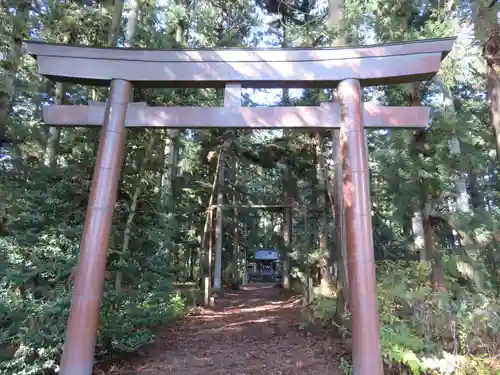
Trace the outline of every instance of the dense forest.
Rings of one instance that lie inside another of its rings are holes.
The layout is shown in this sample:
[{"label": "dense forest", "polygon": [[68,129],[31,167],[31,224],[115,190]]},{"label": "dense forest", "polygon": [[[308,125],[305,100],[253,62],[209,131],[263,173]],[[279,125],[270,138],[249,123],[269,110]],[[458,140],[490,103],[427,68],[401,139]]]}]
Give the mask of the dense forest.
[{"label": "dense forest", "polygon": [[[35,60],[24,53],[24,39],[100,47],[180,48],[221,47],[322,47],[369,44],[457,36],[454,50],[443,62],[438,76],[430,82],[364,88],[364,100],[386,105],[432,107],[429,127],[422,130],[367,130],[374,239],[383,358],[389,372],[404,374],[494,374],[500,371],[500,243],[500,172],[497,166],[500,159],[500,31],[497,20],[498,4],[489,0],[419,0],[282,0],[133,0],[125,1],[59,0],[0,0],[0,374],[52,374],[58,371],[83,226],[100,133],[98,128],[61,128],[44,125],[42,115],[43,104],[81,104],[106,100],[108,89],[49,81],[37,74]],[[128,129],[125,157],[112,229],[96,356],[97,360],[118,352],[130,353],[155,340],[156,327],[182,319],[189,307],[202,304],[209,266],[215,296],[226,288],[237,289],[247,282],[247,264],[257,248],[278,248],[283,258],[282,288],[304,294],[306,325],[327,327],[329,332],[347,342],[350,338],[349,295],[346,268],[338,130],[311,131],[230,129],[180,130]],[[222,106],[225,91],[217,89],[136,89],[133,101],[164,106]],[[314,105],[333,100],[334,90],[307,89],[247,90],[243,92],[243,106]],[[350,374],[349,355],[338,360],[343,373]]]}]

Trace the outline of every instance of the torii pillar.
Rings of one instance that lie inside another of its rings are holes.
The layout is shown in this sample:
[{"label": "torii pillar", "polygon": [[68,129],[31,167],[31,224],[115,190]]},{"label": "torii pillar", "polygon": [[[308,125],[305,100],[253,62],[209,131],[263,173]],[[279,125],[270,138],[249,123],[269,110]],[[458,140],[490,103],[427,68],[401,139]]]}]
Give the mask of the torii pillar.
[{"label": "torii pillar", "polygon": [[114,208],[116,202],[119,179],[124,155],[126,133],[125,122],[127,108],[133,92],[132,84],[124,80],[112,80],[109,97],[106,108],[94,173],[80,248],[80,257],[75,282],[75,288],[67,326],[66,336],[60,370],[61,375],[87,375],[92,374],[93,363],[96,341],[96,333],[98,329],[101,299],[103,292],[106,262]]},{"label": "torii pillar", "polygon": [[352,315],[352,339],[353,375],[382,375],[383,371],[381,358],[380,335],[380,330],[376,286],[376,279],[372,230],[371,205],[367,151],[363,121],[362,94],[359,81],[354,79],[348,79],[341,82],[338,87],[338,91],[341,107],[341,120],[340,143],[343,167],[344,181],[343,191],[346,220],[347,244],[347,258],[350,300]]}]

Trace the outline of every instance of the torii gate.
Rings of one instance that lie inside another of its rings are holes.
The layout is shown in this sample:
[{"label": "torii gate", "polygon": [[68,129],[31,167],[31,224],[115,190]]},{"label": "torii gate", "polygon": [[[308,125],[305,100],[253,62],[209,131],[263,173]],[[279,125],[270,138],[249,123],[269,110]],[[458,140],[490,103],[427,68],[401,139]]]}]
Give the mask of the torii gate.
[{"label": "torii gate", "polygon": [[[37,58],[39,74],[56,81],[68,81],[81,84],[111,86],[108,103],[92,103],[87,106],[48,105],[44,109],[45,124],[60,126],[103,126],[80,249],[80,258],[61,364],[61,375],[91,375],[104,279],[109,238],[125,144],[125,127],[192,128],[340,128],[344,171],[344,187],[348,250],[347,256],[353,326],[353,374],[358,375],[383,375],[377,303],[367,156],[364,127],[427,127],[430,110],[423,107],[384,107],[362,103],[361,86],[407,83],[431,79],[439,69],[442,60],[453,47],[454,38],[448,38],[348,48],[231,49],[167,50],[98,48],[26,42],[28,53]],[[340,104],[326,103],[318,107],[241,108],[241,87],[258,88],[338,88]],[[186,88],[226,88],[224,107],[200,108],[176,107],[149,107],[143,103],[130,103],[133,87]]]}]

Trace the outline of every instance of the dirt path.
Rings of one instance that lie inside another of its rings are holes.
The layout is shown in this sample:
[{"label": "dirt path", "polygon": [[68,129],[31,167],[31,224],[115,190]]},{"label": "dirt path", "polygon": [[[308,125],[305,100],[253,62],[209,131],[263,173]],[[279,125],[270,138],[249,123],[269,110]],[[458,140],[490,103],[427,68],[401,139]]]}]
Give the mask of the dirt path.
[{"label": "dirt path", "polygon": [[147,348],[143,357],[134,359],[120,367],[119,375],[169,374],[176,375],[255,375],[259,374],[280,375],[309,374],[314,375],[341,375],[338,365],[338,354],[335,349],[335,342],[324,335],[320,336],[307,334],[300,330],[301,314],[299,297],[292,297],[287,299],[281,298],[281,289],[266,284],[252,284],[237,292],[227,291],[214,309],[202,309],[198,314],[187,317],[182,323],[159,334],[155,343]]}]

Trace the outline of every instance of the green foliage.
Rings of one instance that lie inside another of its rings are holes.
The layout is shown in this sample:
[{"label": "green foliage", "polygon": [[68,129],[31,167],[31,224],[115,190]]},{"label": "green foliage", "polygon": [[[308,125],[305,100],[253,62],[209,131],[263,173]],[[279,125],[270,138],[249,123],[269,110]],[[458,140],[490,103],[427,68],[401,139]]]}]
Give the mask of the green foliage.
[{"label": "green foliage", "polygon": [[[428,265],[420,262],[380,262],[377,266],[379,306],[381,325],[381,345],[386,366],[401,371],[408,371],[412,374],[491,374],[494,367],[493,361],[500,346],[499,326],[500,324],[499,303],[493,289],[484,290],[480,293],[473,293],[462,289],[460,294],[432,292],[428,276],[430,271]],[[334,299],[317,298],[312,305],[312,318],[324,324],[331,323],[336,308]],[[449,275],[448,280],[451,285],[459,283],[457,278]]]},{"label": "green foliage", "polygon": [[[419,262],[404,264],[400,262],[380,264],[378,272],[378,282],[382,345],[386,358],[392,362],[401,363],[411,369],[412,373],[418,374],[428,369],[430,356],[439,356],[443,352],[453,353],[460,356],[460,370],[464,373],[481,373],[473,371],[486,371],[490,365],[483,354],[494,354],[496,344],[500,339],[497,328],[500,323],[500,316],[497,311],[499,305],[492,289],[477,294],[463,289],[458,293],[436,293],[432,291],[428,282],[429,269]],[[449,285],[456,285],[458,281],[457,277],[448,276]],[[490,349],[484,353],[484,345]]]},{"label": "green foliage", "polygon": [[164,323],[180,318],[183,314],[185,310],[185,306],[184,299],[177,294],[172,296],[166,291],[157,288],[153,288],[149,293],[145,290],[135,296],[120,300],[120,309],[116,308],[113,298],[108,298],[103,304],[101,310],[104,316],[101,320],[99,334],[98,347],[101,348],[101,354],[111,350],[117,350],[127,352],[132,352],[136,350],[140,347],[152,341],[154,337],[153,331],[149,328]]},{"label": "green foliage", "polygon": [[344,375],[352,375],[353,373],[352,367],[351,366],[349,362],[343,357],[341,357],[339,366],[340,370],[342,370]]},{"label": "green foliage", "polygon": [[327,297],[323,296],[317,296],[313,301],[311,306],[311,310],[312,314],[310,316],[312,322],[317,321],[321,322],[321,323],[326,325],[331,324],[333,316],[332,312],[334,312],[336,308],[337,300],[336,298]]},{"label": "green foliage", "polygon": [[[66,322],[69,310],[70,295],[66,293],[51,301],[21,300],[11,293],[0,300],[0,346],[2,350],[3,360],[0,364],[0,374],[10,374],[14,375],[43,373],[43,371],[57,369],[57,362],[62,350]],[[151,327],[181,317],[184,312],[184,300],[178,295],[171,296],[163,290],[161,294],[156,290],[151,293],[145,293],[136,297],[122,298],[120,310],[116,311],[112,294],[103,300],[101,311],[101,319],[96,354],[98,358],[106,353],[113,351],[131,352],[152,341],[154,337]]]},{"label": "green foliage", "polygon": [[[85,174],[86,170],[80,163],[69,167],[74,171],[40,167],[33,168],[14,162],[16,173],[9,172],[2,174],[3,187],[7,187],[5,194],[11,203],[4,211],[9,223],[8,236],[0,237],[0,257],[2,261],[0,271],[0,346],[2,354],[0,369],[1,374],[40,374],[50,370],[56,370],[63,345],[65,328],[71,300],[71,283],[67,280],[76,263],[88,192],[82,190],[82,184],[89,186],[90,174]],[[170,272],[165,262],[165,255],[159,252],[155,241],[162,242],[165,237],[164,227],[157,224],[155,231],[148,231],[145,236],[137,226],[133,228],[131,246],[121,264],[112,244],[108,269],[113,277],[118,269],[125,274],[123,279],[129,286],[135,277],[140,278],[142,283],[133,288],[127,286],[125,293],[116,294],[114,282],[107,282],[102,303],[100,325],[96,354],[98,358],[106,353],[117,351],[131,352],[155,338],[151,327],[177,319],[183,314],[185,305],[183,297],[172,293]],[[156,221],[155,212],[137,214],[136,222],[146,226]],[[119,208],[117,212],[118,221],[115,231],[120,232],[129,210]],[[153,198],[146,188],[141,203]],[[128,208],[126,195],[118,204]],[[120,240],[121,234],[115,233],[115,244]],[[21,183],[19,174],[26,178]]]}]

